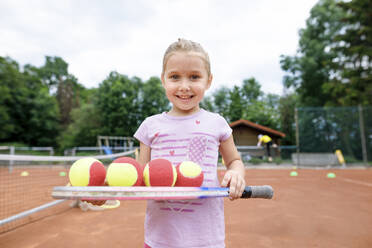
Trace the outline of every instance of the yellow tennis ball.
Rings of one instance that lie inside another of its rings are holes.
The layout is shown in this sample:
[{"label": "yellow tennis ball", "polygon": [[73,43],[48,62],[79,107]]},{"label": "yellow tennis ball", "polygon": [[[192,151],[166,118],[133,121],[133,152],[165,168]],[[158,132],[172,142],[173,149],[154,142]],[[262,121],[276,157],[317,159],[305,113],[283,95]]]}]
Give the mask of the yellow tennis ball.
[{"label": "yellow tennis ball", "polygon": [[132,158],[128,157],[121,157],[116,159],[109,165],[106,178],[109,186],[142,186],[142,168],[138,162]]},{"label": "yellow tennis ball", "polygon": [[83,158],[74,162],[70,168],[69,173],[69,179],[72,186],[100,186],[104,185],[106,174],[106,170],[103,164],[99,160],[92,158]]},{"label": "yellow tennis ball", "polygon": [[169,161],[165,159],[155,159],[147,163],[144,169],[143,174],[143,179],[145,183],[146,186],[174,186],[177,178],[177,173],[175,168],[170,161]]},{"label": "yellow tennis ball", "polygon": [[204,176],[202,169],[199,165],[191,161],[185,161],[176,166],[177,172],[177,180],[175,186],[190,187],[199,187],[201,186],[203,182]]}]

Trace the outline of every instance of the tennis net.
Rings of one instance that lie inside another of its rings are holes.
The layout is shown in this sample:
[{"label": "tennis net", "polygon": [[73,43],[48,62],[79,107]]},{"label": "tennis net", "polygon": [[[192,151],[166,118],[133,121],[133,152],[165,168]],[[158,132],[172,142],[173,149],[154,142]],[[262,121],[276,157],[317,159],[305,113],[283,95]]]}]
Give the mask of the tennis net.
[{"label": "tennis net", "polygon": [[[69,167],[75,161],[85,156],[40,156],[0,154],[0,233],[6,232],[13,229],[45,217],[51,215],[64,211],[70,208],[70,202],[62,200],[53,200],[51,193],[54,186],[64,186],[69,182],[68,175]],[[123,156],[135,156],[135,150],[126,152],[104,155],[88,156],[98,159],[108,166],[113,159]]]}]

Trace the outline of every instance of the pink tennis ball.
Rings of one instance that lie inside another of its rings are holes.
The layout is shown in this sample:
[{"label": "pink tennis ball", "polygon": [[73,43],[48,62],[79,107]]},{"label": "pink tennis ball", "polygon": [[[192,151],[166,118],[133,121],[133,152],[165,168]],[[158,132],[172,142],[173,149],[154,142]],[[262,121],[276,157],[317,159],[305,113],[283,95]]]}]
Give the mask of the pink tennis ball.
[{"label": "pink tennis ball", "polygon": [[134,159],[130,157],[121,157],[114,160],[109,166],[107,172],[107,176],[106,178],[109,186],[143,186],[143,173],[142,166]]},{"label": "pink tennis ball", "polygon": [[175,168],[170,161],[169,161],[165,159],[155,159],[147,163],[144,169],[143,176],[144,181],[146,186],[174,186],[177,178],[177,173]]},{"label": "pink tennis ball", "polygon": [[99,160],[92,158],[83,158],[74,162],[70,168],[69,173],[69,179],[72,186],[103,186],[105,181],[106,174],[106,170],[103,164]]},{"label": "pink tennis ball", "polygon": [[177,174],[177,180],[175,186],[186,187],[199,187],[201,186],[203,182],[204,176],[202,169],[199,165],[193,162],[189,161],[185,161],[176,166]]}]

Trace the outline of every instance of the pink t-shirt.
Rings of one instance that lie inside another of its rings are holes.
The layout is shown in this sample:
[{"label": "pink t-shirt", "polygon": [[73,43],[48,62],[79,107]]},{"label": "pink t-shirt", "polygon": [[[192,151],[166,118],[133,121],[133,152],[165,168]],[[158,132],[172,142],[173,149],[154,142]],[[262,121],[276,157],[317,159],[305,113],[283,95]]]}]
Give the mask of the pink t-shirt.
[{"label": "pink t-shirt", "polygon": [[[197,163],[201,166],[204,173],[203,187],[216,187],[220,186],[217,174],[218,153],[220,142],[230,137],[232,131],[225,119],[218,114],[212,113],[202,109],[193,115],[179,117],[171,116],[166,113],[159,114],[146,118],[137,131],[134,137],[151,148],[151,159],[161,158],[168,159],[175,166],[184,161],[192,161]],[[217,248],[224,247],[225,232],[223,198],[209,198],[207,199],[184,200],[148,201],[145,222],[145,243],[154,248],[203,247]]]}]

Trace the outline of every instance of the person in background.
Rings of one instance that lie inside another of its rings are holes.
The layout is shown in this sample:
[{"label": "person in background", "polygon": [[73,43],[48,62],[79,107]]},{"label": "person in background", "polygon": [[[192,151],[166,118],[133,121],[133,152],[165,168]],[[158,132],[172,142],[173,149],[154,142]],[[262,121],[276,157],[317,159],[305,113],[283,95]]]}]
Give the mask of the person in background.
[{"label": "person in background", "polygon": [[266,146],[266,151],[269,163],[270,162],[272,162],[271,151],[270,153],[271,146],[276,147],[276,144],[273,144],[272,138],[267,135],[258,134],[258,141],[257,146],[261,146],[262,145]]}]

